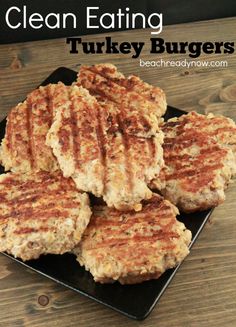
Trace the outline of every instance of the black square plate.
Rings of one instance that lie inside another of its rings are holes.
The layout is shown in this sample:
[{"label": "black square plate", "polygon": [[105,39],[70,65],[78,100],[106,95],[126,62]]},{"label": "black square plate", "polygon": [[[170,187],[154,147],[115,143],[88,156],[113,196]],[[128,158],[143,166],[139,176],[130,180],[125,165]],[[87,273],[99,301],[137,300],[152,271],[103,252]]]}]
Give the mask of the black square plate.
[{"label": "black square plate", "polygon": [[[36,260],[29,261],[25,263],[4,253],[7,256],[29,268],[65,286],[115,310],[133,319],[142,320],[148,316],[158,301],[172,279],[179,267],[167,271],[157,280],[148,281],[141,284],[133,285],[127,285],[123,286],[118,283],[103,285],[94,282],[92,276],[81,267],[79,265],[72,254],[58,255],[51,255],[43,256]],[[189,215],[185,214],[178,215],[178,220],[182,221],[192,233],[193,238],[190,247],[194,243],[210,215],[213,210],[209,210]],[[75,81],[77,73],[67,68],[59,68],[51,74],[41,85],[46,85],[49,83],[56,83],[60,81],[68,85]],[[164,119],[180,116],[186,112],[170,107],[169,106]],[[0,122],[0,140],[4,137],[6,120]],[[3,168],[1,167],[0,173],[3,173]]]}]

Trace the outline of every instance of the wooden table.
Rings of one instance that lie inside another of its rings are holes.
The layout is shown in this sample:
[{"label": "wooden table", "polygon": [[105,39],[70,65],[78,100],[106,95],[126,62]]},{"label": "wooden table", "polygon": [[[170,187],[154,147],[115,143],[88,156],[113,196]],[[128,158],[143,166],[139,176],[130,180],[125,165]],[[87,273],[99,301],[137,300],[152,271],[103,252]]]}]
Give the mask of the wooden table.
[{"label": "wooden table", "polygon": [[[23,267],[0,255],[0,326],[51,326],[92,326],[138,326],[179,327],[198,326],[231,327],[236,326],[236,200],[236,185],[231,185],[228,190],[226,202],[215,210],[191,252],[151,315],[143,322],[135,322],[61,286]],[[222,113],[236,120],[236,55],[201,55],[200,60],[228,60],[228,68],[139,68],[139,59],[130,59],[130,55],[97,55],[69,54],[69,48],[64,39],[52,40],[0,46],[0,118],[4,117],[11,107],[24,98],[27,93],[35,87],[59,66],[64,66],[77,70],[80,64],[111,62],[117,65],[124,74],[135,73],[148,82],[162,87],[166,92],[169,104],[186,110],[195,110],[202,113]],[[224,19],[165,27],[161,36],[167,41],[236,41],[236,18]],[[149,41],[151,31],[145,30],[127,32],[119,32],[112,35],[113,40],[122,41]],[[157,60],[160,56],[150,55],[147,46],[140,57],[144,60]],[[161,55],[162,59],[189,59],[188,55]],[[101,40],[102,34],[82,38],[91,41]]]}]

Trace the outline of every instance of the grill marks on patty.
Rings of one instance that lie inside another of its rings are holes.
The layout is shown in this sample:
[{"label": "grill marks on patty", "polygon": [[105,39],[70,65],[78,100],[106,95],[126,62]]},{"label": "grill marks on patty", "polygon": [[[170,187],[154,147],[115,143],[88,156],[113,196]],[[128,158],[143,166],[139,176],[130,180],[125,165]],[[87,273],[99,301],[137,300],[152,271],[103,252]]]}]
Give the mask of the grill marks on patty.
[{"label": "grill marks on patty", "polygon": [[154,278],[158,278],[165,270],[174,266],[184,259],[189,252],[188,248],[191,238],[191,232],[185,229],[184,225],[176,220],[177,209],[170,202],[165,200],[158,195],[153,194],[152,198],[143,202],[143,209],[139,212],[130,211],[122,212],[109,208],[105,205],[95,206],[93,209],[93,214],[90,223],[83,236],[81,242],[74,252],[77,256],[80,263],[93,274],[95,281],[103,282],[112,282],[117,280],[124,284],[130,284]]},{"label": "grill marks on patty", "polygon": [[[236,137],[236,127],[232,120],[225,117],[212,115],[205,116],[195,113],[190,113],[179,118],[173,118],[163,124],[162,129],[165,136],[163,145],[165,166],[162,171],[158,179],[153,182],[154,186],[161,190],[162,194],[184,211],[189,212],[208,209],[222,203],[225,198],[224,191],[233,175],[236,173],[236,161],[233,152],[233,141]],[[235,132],[231,135],[227,134],[229,130]]]},{"label": "grill marks on patty", "polygon": [[[117,71],[116,67],[110,64],[99,64],[101,65],[89,66],[82,66],[78,75],[77,85],[80,85],[89,90],[90,94],[95,96],[100,104],[110,106],[119,112],[125,113],[125,118],[124,123],[126,126],[126,131],[130,134],[134,133],[135,134],[143,135],[155,133],[159,119],[165,112],[167,108],[165,94],[160,88],[152,86],[144,82],[135,76],[124,77],[124,75]],[[142,118],[140,120],[140,114]]]},{"label": "grill marks on patty", "polygon": [[28,260],[37,258],[42,254],[52,253],[57,254],[61,254],[72,250],[79,241],[89,221],[91,213],[89,206],[88,196],[79,192],[76,188],[74,182],[70,179],[66,179],[58,172],[50,174],[47,172],[41,172],[26,174],[9,173],[0,176],[0,251],[6,251],[11,254],[24,260]]},{"label": "grill marks on patty", "polygon": [[[62,178],[59,173],[52,176],[46,173],[42,172],[37,175],[37,180],[35,181],[31,176],[29,180],[21,181],[25,178],[20,179],[18,175],[8,175],[1,184],[0,196],[2,207],[7,206],[12,209],[7,214],[3,215],[1,210],[0,220],[10,218],[20,218],[22,222],[25,219],[29,219],[33,217],[37,217],[46,220],[57,213],[59,213],[62,217],[67,215],[69,212],[63,209],[75,209],[79,204],[79,202],[72,198],[69,192],[75,188],[73,181],[69,179],[67,180]],[[55,203],[57,203],[61,210],[55,210]],[[17,178],[13,180],[14,176]],[[12,198],[12,192],[14,195]]]},{"label": "grill marks on patty", "polygon": [[54,93],[56,86],[51,84],[47,85],[47,86],[38,88],[29,94],[24,102],[19,104],[14,108],[11,111],[7,118],[6,135],[2,142],[1,151],[1,161],[6,170],[25,173],[30,171],[43,170],[52,172],[58,169],[57,162],[52,153],[51,149],[45,145],[46,136],[51,125],[55,109],[53,103]]},{"label": "grill marks on patty", "polygon": [[[160,170],[163,165],[162,150],[161,146],[162,142],[162,132],[158,130],[154,133],[145,135],[136,134],[127,127],[127,111],[118,110],[117,106],[105,104],[102,105],[83,88],[75,86],[69,87],[64,86],[61,96],[65,100],[60,103],[53,123],[47,137],[47,144],[52,147],[54,155],[57,157],[64,176],[73,178],[78,188],[88,192],[92,192],[96,196],[102,196],[109,206],[114,206],[119,209],[123,210],[129,208],[141,209],[140,200],[151,197],[151,192],[147,186],[147,181],[150,181]],[[136,116],[136,123],[142,126],[142,115],[141,113]]]},{"label": "grill marks on patty", "polygon": [[[199,130],[203,133],[205,133],[220,145],[226,146],[232,150],[236,157],[236,127],[235,123],[232,119],[219,115],[217,116],[212,114],[204,115],[199,114],[195,112],[190,112],[189,114],[182,116],[181,122],[178,127],[176,126],[179,135],[183,130],[188,129],[190,125],[193,130],[199,131]],[[172,126],[168,123],[164,125],[163,133],[170,132]],[[171,123],[175,124],[177,123],[177,121]]]}]

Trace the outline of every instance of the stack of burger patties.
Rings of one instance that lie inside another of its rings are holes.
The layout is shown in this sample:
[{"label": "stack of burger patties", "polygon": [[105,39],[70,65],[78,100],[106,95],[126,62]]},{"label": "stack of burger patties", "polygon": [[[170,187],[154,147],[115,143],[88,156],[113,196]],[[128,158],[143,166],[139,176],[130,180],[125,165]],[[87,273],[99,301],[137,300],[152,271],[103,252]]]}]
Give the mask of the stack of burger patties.
[{"label": "stack of burger patties", "polygon": [[167,109],[165,93],[159,88],[150,85],[133,75],[126,77],[110,64],[99,64],[91,67],[82,66],[76,82],[70,86],[59,83],[40,87],[28,95],[25,101],[12,109],[7,119],[6,133],[1,146],[1,162],[7,173],[0,176],[0,249],[24,260],[37,259],[40,255],[73,252],[81,265],[93,275],[95,281],[103,283],[118,281],[123,284],[132,284],[159,277],[164,271],[177,265],[188,255],[192,234],[176,217],[180,210],[188,213],[205,210],[216,206],[224,201],[226,188],[236,172],[236,125],[227,117],[210,115],[206,116],[192,112],[164,122],[162,117]]}]

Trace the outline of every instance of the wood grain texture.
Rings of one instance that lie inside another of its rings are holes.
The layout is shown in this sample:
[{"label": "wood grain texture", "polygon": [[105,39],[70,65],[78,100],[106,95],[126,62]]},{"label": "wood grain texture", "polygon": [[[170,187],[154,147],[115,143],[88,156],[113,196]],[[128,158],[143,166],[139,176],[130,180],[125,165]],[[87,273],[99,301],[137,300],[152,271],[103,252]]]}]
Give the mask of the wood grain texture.
[{"label": "wood grain texture", "polygon": [[[236,327],[236,217],[236,185],[232,184],[228,190],[226,202],[216,209],[184,263],[151,315],[143,322],[132,321],[84,297],[66,289],[30,271],[0,254],[0,327],[15,326],[51,326],[72,326],[89,327],[109,326],[176,327]],[[211,112],[224,114],[236,120],[236,55],[201,55],[200,60],[228,60],[228,68],[139,68],[139,59],[130,59],[130,55],[75,55],[71,55],[64,39],[52,40],[0,46],[0,118],[4,117],[11,107],[21,100],[56,68],[63,66],[77,70],[80,64],[90,64],[102,62],[113,62],[124,74],[135,73],[148,82],[163,88],[167,94],[168,104],[187,110],[195,110],[201,113]],[[236,41],[236,18],[224,19],[165,27],[161,36],[167,41]],[[150,37],[150,30],[123,32],[111,34],[114,41],[148,41]],[[161,58],[150,54],[147,46],[140,57],[144,60],[156,60]],[[187,55],[161,55],[162,59],[189,59]],[[95,36],[83,37],[84,40],[99,41],[103,36]]]}]

